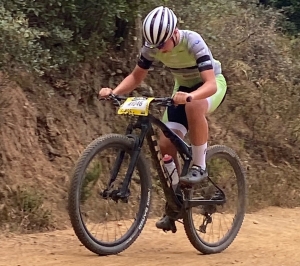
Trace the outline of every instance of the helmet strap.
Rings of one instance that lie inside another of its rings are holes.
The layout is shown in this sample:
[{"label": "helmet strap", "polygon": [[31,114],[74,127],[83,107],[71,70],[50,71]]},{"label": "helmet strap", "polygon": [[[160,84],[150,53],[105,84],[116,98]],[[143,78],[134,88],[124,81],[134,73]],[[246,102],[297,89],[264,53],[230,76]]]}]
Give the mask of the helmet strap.
[{"label": "helmet strap", "polygon": [[173,34],[172,39],[174,47],[176,46],[176,42],[175,41],[174,36]]}]

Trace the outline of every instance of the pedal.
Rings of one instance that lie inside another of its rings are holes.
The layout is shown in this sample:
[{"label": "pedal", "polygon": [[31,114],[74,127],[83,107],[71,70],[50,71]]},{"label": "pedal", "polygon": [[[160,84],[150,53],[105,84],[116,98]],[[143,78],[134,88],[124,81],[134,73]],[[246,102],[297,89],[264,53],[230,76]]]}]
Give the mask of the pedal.
[{"label": "pedal", "polygon": [[163,218],[156,223],[156,227],[159,229],[161,229],[165,232],[170,231],[173,233],[175,233],[177,232],[177,228],[175,224],[175,220],[172,219],[167,216],[164,216]]},{"label": "pedal", "polygon": [[176,233],[177,232],[177,228],[175,224],[175,223],[174,221],[174,225],[167,229],[162,229],[165,233],[169,231],[173,232],[171,233]]},{"label": "pedal", "polygon": [[177,232],[177,228],[175,224],[175,221],[174,220],[170,220],[170,229],[172,233],[176,233]]}]

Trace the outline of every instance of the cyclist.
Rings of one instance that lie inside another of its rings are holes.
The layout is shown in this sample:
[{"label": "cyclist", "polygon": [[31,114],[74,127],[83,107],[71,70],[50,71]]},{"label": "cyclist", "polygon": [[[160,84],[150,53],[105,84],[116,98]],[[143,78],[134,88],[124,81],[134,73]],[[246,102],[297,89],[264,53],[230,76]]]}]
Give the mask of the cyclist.
[{"label": "cyclist", "polygon": [[[208,176],[205,163],[208,137],[208,126],[206,118],[206,114],[211,113],[220,105],[225,96],[227,88],[226,80],[222,74],[221,63],[213,58],[212,53],[203,39],[198,33],[188,30],[180,30],[177,26],[177,18],[173,11],[167,7],[159,6],[152,10],[145,18],[143,22],[142,29],[143,35],[145,42],[141,49],[138,61],[136,66],[133,70],[115,89],[107,88],[102,88],[99,93],[99,97],[106,97],[111,93],[118,95],[122,95],[132,91],[144,80],[151,65],[154,60],[160,61],[167,67],[173,75],[175,83],[172,95],[175,105],[167,108],[163,116],[162,121],[178,135],[182,138],[189,132],[189,137],[192,147],[193,163],[187,175],[180,177],[180,182],[190,185],[198,183]],[[161,132],[159,143],[162,155],[168,154],[173,157],[179,174],[181,169],[176,150],[172,143],[165,136]],[[157,228],[170,231],[175,224],[172,219],[165,215],[156,224]],[[189,96],[191,101],[187,102]]]}]

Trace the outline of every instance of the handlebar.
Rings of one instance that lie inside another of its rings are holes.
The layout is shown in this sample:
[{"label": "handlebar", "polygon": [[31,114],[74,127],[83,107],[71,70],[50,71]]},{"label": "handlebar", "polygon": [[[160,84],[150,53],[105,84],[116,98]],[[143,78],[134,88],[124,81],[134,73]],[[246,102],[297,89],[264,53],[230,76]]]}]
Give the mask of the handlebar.
[{"label": "handlebar", "polygon": [[[174,105],[174,100],[170,97],[157,97],[152,100],[152,103],[157,103],[158,105],[165,106],[170,106]],[[126,101],[125,100],[130,97],[126,96],[121,96],[113,94],[111,94],[106,98],[99,98],[99,100],[111,100],[120,105],[121,100],[122,101]],[[188,96],[186,100],[187,102],[191,102],[192,101],[192,97],[190,96]]]}]

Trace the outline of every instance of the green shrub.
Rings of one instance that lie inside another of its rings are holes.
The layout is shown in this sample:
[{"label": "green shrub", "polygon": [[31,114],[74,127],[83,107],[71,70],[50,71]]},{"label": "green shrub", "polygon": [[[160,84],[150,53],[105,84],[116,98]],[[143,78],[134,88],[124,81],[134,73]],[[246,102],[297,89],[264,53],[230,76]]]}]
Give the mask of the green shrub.
[{"label": "green shrub", "polygon": [[6,225],[13,230],[17,230],[22,232],[26,232],[41,231],[52,227],[52,215],[51,211],[45,208],[43,204],[44,202],[43,195],[38,191],[34,189],[30,188],[21,187],[13,188],[7,186],[4,190],[0,191],[0,223],[2,226]]},{"label": "green shrub", "polygon": [[2,6],[0,6],[0,54],[0,68],[7,68],[12,65],[13,62],[19,62],[31,69],[35,70],[41,74],[45,68],[51,67],[50,61],[51,57],[49,50],[43,48],[40,42],[40,38],[44,35],[44,33],[34,28],[29,28],[28,21],[23,13],[16,11],[14,15]]},{"label": "green shrub", "polygon": [[65,69],[71,66],[71,64],[83,60],[86,56],[94,58],[102,54],[106,47],[106,43],[116,44],[125,37],[129,30],[134,24],[134,20],[141,9],[146,5],[144,0],[128,1],[123,0],[113,1],[104,0],[100,1],[86,0],[54,0],[46,1],[38,0],[34,1],[28,0],[4,0],[0,7],[0,40],[1,68],[8,68],[12,66],[11,62],[18,63],[38,72],[39,74],[43,75],[45,71],[50,71],[53,69]]}]

